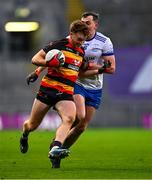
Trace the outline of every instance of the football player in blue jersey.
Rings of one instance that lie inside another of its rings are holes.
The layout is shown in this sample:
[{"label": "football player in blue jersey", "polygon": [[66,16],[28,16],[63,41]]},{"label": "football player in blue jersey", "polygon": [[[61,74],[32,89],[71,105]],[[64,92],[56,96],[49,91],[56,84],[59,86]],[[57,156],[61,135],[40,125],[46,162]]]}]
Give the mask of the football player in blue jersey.
[{"label": "football player in blue jersey", "polygon": [[[94,12],[86,12],[82,14],[81,20],[86,23],[89,28],[89,35],[87,39],[83,45],[85,52],[85,59],[88,65],[88,69],[94,69],[94,75],[89,76],[84,74],[79,73],[79,77],[75,85],[74,90],[74,101],[76,105],[77,112],[75,121],[68,135],[63,144],[63,147],[70,148],[85,130],[92,119],[96,111],[99,107],[102,100],[103,77],[103,73],[113,74],[115,71],[115,57],[112,43],[110,38],[97,31],[99,24],[99,15]],[[41,70],[40,66],[36,71],[30,74],[27,78],[27,83],[33,82],[37,79],[39,74]],[[55,159],[53,163],[53,168],[60,168],[60,159]],[[102,63],[104,68],[98,68],[98,66],[101,67]]]},{"label": "football player in blue jersey", "polygon": [[85,56],[86,62],[87,60],[91,69],[91,64],[95,64],[99,65],[106,62],[106,63],[110,65],[110,67],[109,68],[105,68],[102,70],[100,69],[97,74],[93,75],[89,77],[83,77],[79,76],[74,89],[74,101],[76,104],[77,112],[77,116],[72,128],[70,132],[63,145],[68,148],[72,145],[85,130],[92,119],[96,111],[99,107],[102,100],[103,75],[104,73],[113,74],[115,71],[115,58],[114,54],[113,45],[109,37],[106,36],[99,32],[97,32],[97,30],[99,23],[99,16],[97,13],[93,12],[86,12],[82,14],[81,20],[87,24],[89,28],[90,32],[89,36],[83,45],[83,46],[85,50]]}]

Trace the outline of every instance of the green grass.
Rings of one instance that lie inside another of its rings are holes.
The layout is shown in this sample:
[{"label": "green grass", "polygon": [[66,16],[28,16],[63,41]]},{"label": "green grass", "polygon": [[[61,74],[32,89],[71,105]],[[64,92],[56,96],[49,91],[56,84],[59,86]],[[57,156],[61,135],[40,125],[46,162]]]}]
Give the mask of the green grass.
[{"label": "green grass", "polygon": [[77,143],[71,148],[71,153],[69,157],[63,160],[60,169],[52,169],[49,161],[47,157],[49,144],[54,134],[50,132],[46,131],[36,131],[31,134],[29,140],[30,145],[29,150],[27,154],[21,154],[19,150],[19,140],[21,133],[20,131],[0,131],[0,179],[12,179],[10,178],[19,179],[90,179],[152,179],[152,131],[148,130],[138,129],[88,129],[81,137]]}]

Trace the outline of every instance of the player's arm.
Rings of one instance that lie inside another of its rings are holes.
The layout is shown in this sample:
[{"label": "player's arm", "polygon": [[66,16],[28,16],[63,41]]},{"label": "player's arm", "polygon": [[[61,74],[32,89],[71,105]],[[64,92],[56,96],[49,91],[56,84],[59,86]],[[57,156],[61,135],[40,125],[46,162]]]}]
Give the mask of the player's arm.
[{"label": "player's arm", "polygon": [[84,78],[87,77],[95,75],[110,72],[108,73],[112,73],[112,70],[110,70],[111,66],[111,62],[108,60],[106,61],[105,62],[104,60],[103,65],[98,65],[94,63],[89,64],[91,63],[89,63],[86,69],[81,68],[79,74],[79,76]]},{"label": "player's arm", "polygon": [[26,81],[28,85],[31,83],[35,82],[38,78],[40,73],[46,68],[46,63],[45,58],[46,54],[44,50],[43,49],[41,50],[33,56],[32,61],[33,64],[38,65],[40,66],[38,67],[37,67],[35,71],[31,73],[26,77]]},{"label": "player's arm", "polygon": [[98,71],[100,69],[89,69],[87,70],[81,69],[79,73],[79,77],[83,77],[83,78],[95,75],[99,74]]},{"label": "player's arm", "polygon": [[46,54],[44,50],[42,48],[40,51],[33,56],[32,60],[32,64],[39,66],[43,66],[46,67],[47,66],[46,63],[45,58]]},{"label": "player's arm", "polygon": [[109,55],[111,56],[103,56],[102,59],[105,60],[103,61],[108,63],[109,61],[110,66],[106,68],[104,68],[103,73],[113,74],[114,73],[116,68],[115,57],[114,55]]},{"label": "player's arm", "polygon": [[[63,62],[63,58],[61,52],[59,52],[52,57],[49,52],[51,51],[47,50],[48,52],[47,54],[42,48],[40,51],[33,56],[32,61],[33,64],[39,66],[35,71],[29,74],[26,78],[27,83],[29,86],[30,82],[35,82],[38,78],[39,74],[47,67],[57,67],[61,66],[61,64],[65,63]],[[48,46],[47,46],[47,47],[51,48]]]},{"label": "player's arm", "polygon": [[79,77],[84,77],[82,78],[88,77],[94,75],[96,75],[98,73],[98,69],[99,69],[103,66],[99,65],[98,65],[94,63],[87,62],[84,60],[80,68],[79,75]]},{"label": "player's arm", "polygon": [[41,50],[33,56],[32,60],[32,64],[39,66],[50,67],[59,67],[64,65],[64,59],[61,51],[56,52],[56,50],[54,55],[54,52],[52,57],[52,55],[53,49],[51,53],[51,50],[46,53],[43,49]]},{"label": "player's arm", "polygon": [[115,59],[114,51],[112,42],[111,41],[108,37],[103,47],[102,58],[104,61],[104,63],[109,62],[110,66],[106,68],[99,70],[99,73],[105,73],[112,74],[114,73],[116,68]]},{"label": "player's arm", "polygon": [[39,67],[35,69],[36,70],[32,72],[26,77],[26,81],[28,85],[31,83],[35,82],[38,78],[40,74],[46,67],[39,66]]}]

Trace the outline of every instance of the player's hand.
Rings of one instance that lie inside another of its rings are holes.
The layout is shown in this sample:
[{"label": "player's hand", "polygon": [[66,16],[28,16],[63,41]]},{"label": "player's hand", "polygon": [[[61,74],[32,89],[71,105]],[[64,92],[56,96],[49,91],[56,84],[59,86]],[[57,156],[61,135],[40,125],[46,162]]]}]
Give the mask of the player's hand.
[{"label": "player's hand", "polygon": [[38,76],[35,71],[31,73],[26,77],[26,81],[28,85],[31,83],[35,82],[38,78]]},{"label": "player's hand", "polygon": [[111,63],[108,59],[108,61],[104,61],[103,63],[103,65],[104,63],[103,68],[110,68],[111,67]]},{"label": "player's hand", "polygon": [[62,56],[62,52],[59,52],[59,53],[55,55],[52,59],[46,62],[46,65],[50,67],[58,67],[63,66],[65,61],[63,57]]},{"label": "player's hand", "polygon": [[108,61],[104,61],[103,64],[103,65],[98,71],[99,74],[102,74],[106,68],[110,68],[111,67],[111,63],[108,59]]},{"label": "player's hand", "polygon": [[59,62],[59,66],[63,66],[65,62],[65,60],[62,56],[62,52],[60,52],[57,54],[57,58]]}]

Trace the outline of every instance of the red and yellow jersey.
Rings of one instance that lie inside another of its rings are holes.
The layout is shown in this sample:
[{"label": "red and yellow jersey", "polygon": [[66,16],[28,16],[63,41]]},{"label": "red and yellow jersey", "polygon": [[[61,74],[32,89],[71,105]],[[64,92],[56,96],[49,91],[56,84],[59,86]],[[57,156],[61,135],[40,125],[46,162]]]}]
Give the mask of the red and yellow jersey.
[{"label": "red and yellow jersey", "polygon": [[65,62],[63,66],[58,68],[56,68],[48,67],[48,71],[46,75],[43,78],[41,82],[41,90],[43,90],[43,89],[49,93],[49,89],[52,88],[54,88],[62,92],[69,94],[73,94],[74,86],[78,76],[79,70],[82,64],[84,55],[84,51],[82,47],[76,48],[73,47],[68,38],[67,38],[59,41],[57,41],[47,46],[43,49],[45,52],[46,53],[52,49],[57,49],[62,51],[65,57]]}]

